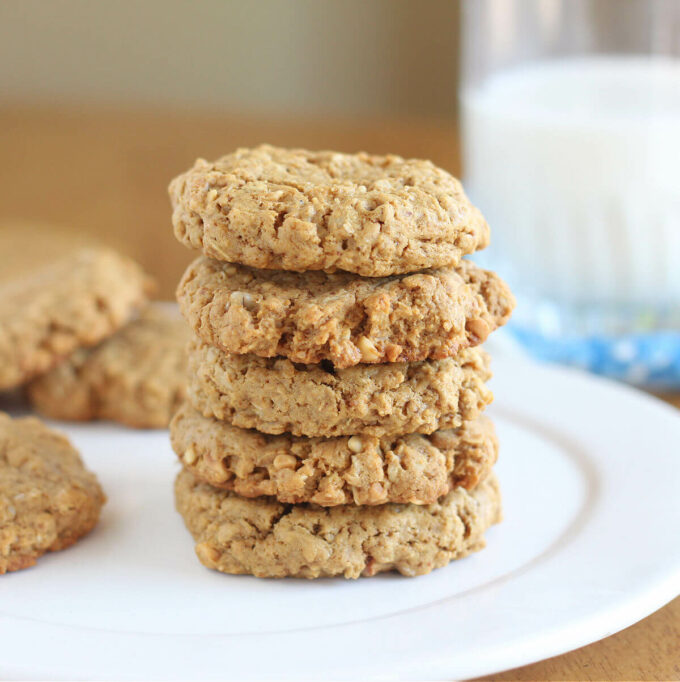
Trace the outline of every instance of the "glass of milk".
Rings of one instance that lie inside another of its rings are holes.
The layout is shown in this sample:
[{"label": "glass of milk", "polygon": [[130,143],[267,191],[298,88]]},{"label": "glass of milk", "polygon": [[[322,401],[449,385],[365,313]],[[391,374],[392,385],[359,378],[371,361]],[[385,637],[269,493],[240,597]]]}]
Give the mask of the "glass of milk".
[{"label": "glass of milk", "polygon": [[482,210],[492,228],[492,246],[481,256],[487,265],[500,268],[516,292],[519,303],[511,329],[532,352],[542,358],[575,364],[639,384],[662,387],[680,386],[680,0],[468,0],[463,3],[464,74],[460,96],[464,147],[464,182],[469,195]]}]

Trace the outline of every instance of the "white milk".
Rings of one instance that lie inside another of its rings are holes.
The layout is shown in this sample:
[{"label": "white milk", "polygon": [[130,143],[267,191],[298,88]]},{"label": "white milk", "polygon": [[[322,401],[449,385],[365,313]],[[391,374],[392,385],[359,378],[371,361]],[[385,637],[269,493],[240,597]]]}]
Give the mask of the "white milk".
[{"label": "white milk", "polygon": [[508,263],[518,283],[527,291],[571,303],[602,301],[654,304],[680,303],[680,60],[619,57],[593,57],[550,61],[503,72],[489,79],[482,88],[464,93],[462,101],[465,142],[465,187],[492,226],[493,253]]}]

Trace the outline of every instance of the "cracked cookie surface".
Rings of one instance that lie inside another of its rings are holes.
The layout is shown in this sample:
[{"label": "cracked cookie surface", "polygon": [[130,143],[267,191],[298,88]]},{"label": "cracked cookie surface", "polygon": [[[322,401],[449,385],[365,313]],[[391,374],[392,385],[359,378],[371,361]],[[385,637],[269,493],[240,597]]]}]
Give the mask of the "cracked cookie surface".
[{"label": "cracked cookie surface", "polygon": [[346,271],[368,276],[383,276],[457,264],[462,256],[486,247],[489,240],[489,228],[481,214],[468,200],[459,181],[429,161],[383,156],[279,148],[264,145],[251,149],[240,149],[211,163],[199,158],[191,169],[174,179],[169,186],[175,235],[186,246],[203,250],[208,257],[264,269]]},{"label": "cracked cookie surface", "polygon": [[384,571],[395,570],[407,576],[423,575],[484,547],[484,531],[502,519],[499,485],[493,474],[470,492],[458,487],[432,505],[389,504],[372,507],[343,506],[324,508],[313,505],[286,505],[268,498],[246,499],[199,482],[190,472],[184,470],[178,475],[175,486],[176,505],[195,541],[198,559],[209,568],[232,574],[250,574],[260,577],[293,577],[312,578],[341,575],[347,578],[371,576]]},{"label": "cracked cookie surface", "polygon": [[0,286],[0,390],[16,387],[36,376],[50,370],[78,348],[95,345],[125,325],[147,302],[153,287],[151,279],[131,260],[108,249],[91,248],[80,250],[24,277],[3,282]]},{"label": "cracked cookie surface", "polygon": [[13,419],[0,411],[0,574],[33,566],[42,554],[67,548],[96,525],[105,498],[94,474],[86,469],[78,453],[66,438],[32,417]]},{"label": "cracked cookie surface", "polygon": [[430,504],[457,486],[472,489],[487,475],[497,459],[498,445],[492,422],[486,417],[464,423],[459,429],[442,430],[428,435],[414,434],[396,437],[357,436],[328,438],[310,438],[281,435],[266,435],[253,430],[242,429],[201,415],[188,405],[184,405],[173,418],[170,428],[172,446],[185,467],[199,479],[216,487],[227,489],[245,497],[272,496],[285,503],[311,502],[323,506],[348,505],[378,505],[390,502]]},{"label": "cracked cookie surface", "polygon": [[409,275],[370,279],[347,273],[308,272],[303,274],[262,270],[217,261],[202,256],[191,264],[181,280],[177,293],[181,311],[198,336],[208,344],[234,354],[252,353],[264,357],[284,356],[295,362],[315,364],[327,359],[340,369],[361,363],[408,362],[451,357],[464,348],[482,343],[492,331],[506,322],[514,306],[514,298],[506,284],[494,273],[482,269],[466,260],[456,267],[425,271]]},{"label": "cracked cookie surface", "polygon": [[185,321],[175,314],[157,307],[149,307],[135,320],[95,347],[79,349],[52,371],[36,379],[28,385],[29,398],[38,411],[49,418],[79,421],[101,419],[116,421],[137,428],[166,428],[172,416],[186,396],[186,346],[191,335]]},{"label": "cracked cookie surface", "polygon": [[454,357],[436,361],[358,366],[336,370],[329,363],[300,365],[283,358],[261,358],[255,355],[235,355],[226,353],[195,338],[189,343],[189,399],[193,406],[206,417],[214,417],[242,428],[253,428],[268,434],[291,433],[296,436],[327,437],[365,433],[375,436],[433,432],[437,430],[458,427],[465,421],[475,419],[493,398],[485,383],[491,377],[488,355],[480,348],[464,349]]}]

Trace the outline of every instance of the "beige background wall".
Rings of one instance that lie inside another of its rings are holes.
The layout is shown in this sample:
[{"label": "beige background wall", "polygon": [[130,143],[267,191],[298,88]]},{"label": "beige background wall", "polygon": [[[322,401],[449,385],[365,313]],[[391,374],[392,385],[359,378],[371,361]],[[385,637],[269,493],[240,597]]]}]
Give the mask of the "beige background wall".
[{"label": "beige background wall", "polygon": [[[50,233],[102,241],[136,258],[159,279],[161,297],[171,299],[180,275],[193,255],[172,237],[167,183],[200,156],[213,159],[235,148],[265,141],[280,145],[387,153],[429,158],[454,172],[460,171],[455,116],[459,5],[456,0],[0,0],[0,249],[12,239],[2,232],[9,230],[32,243],[44,244],[33,230],[41,226]],[[52,241],[43,249],[48,256],[53,250]]]},{"label": "beige background wall", "polygon": [[119,104],[143,104],[257,113],[350,116],[354,115],[452,117],[455,111],[459,2],[451,0],[167,0],[1,0],[0,5],[0,93],[3,100],[55,103],[90,101]]}]

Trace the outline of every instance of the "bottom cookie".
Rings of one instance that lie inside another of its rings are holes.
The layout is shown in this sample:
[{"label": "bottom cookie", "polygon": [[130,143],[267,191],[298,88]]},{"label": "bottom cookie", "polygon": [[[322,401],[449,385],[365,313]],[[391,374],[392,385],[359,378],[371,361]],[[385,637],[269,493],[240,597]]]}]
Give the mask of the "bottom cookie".
[{"label": "bottom cookie", "polygon": [[485,547],[484,532],[493,524],[501,521],[501,498],[497,480],[493,474],[470,492],[458,487],[432,505],[392,504],[370,507],[348,505],[330,508],[307,504],[297,505],[283,504],[269,498],[246,499],[200,482],[189,472],[184,470],[178,475],[175,486],[176,505],[196,543],[196,553],[201,562],[209,568],[232,574],[250,574],[260,577],[292,577],[313,578],[343,575],[347,578],[371,576],[384,571],[395,570],[406,576],[422,575]]}]

